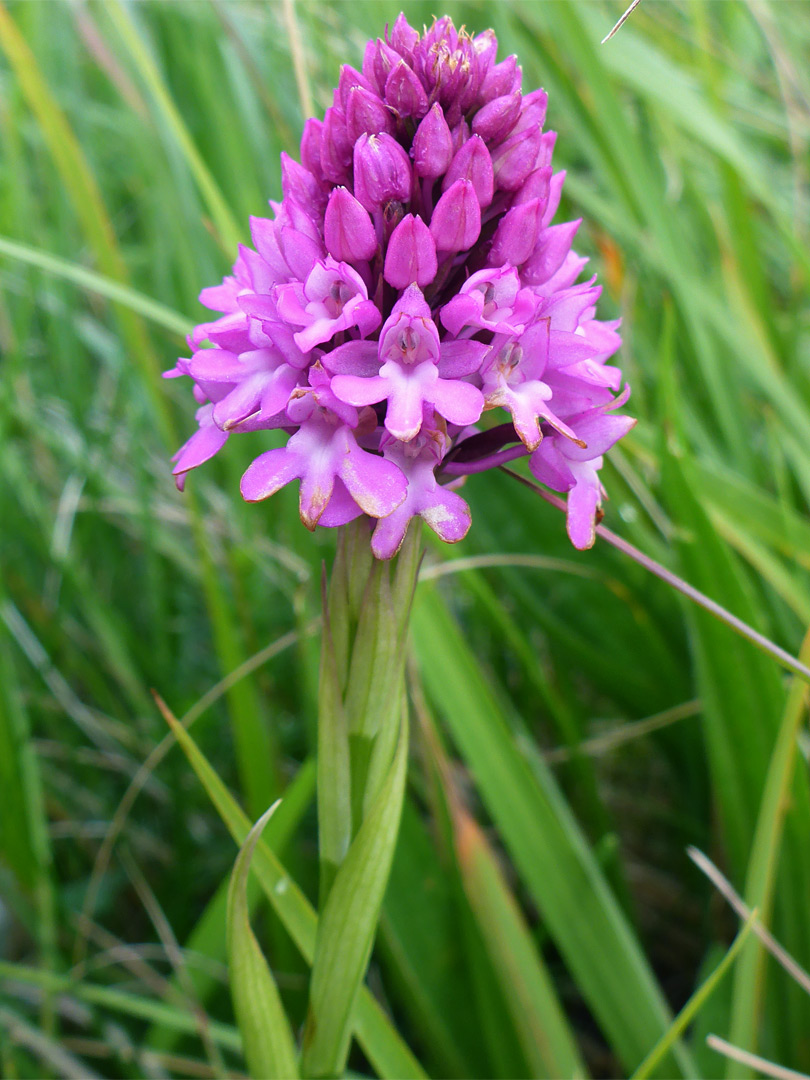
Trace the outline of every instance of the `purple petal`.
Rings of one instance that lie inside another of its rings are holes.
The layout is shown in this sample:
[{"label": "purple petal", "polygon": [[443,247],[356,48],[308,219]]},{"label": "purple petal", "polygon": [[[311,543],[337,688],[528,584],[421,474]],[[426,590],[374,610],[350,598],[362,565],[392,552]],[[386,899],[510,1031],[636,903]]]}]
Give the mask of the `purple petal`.
[{"label": "purple petal", "polygon": [[207,424],[200,427],[173,457],[174,467],[172,471],[176,479],[178,490],[183,490],[185,474],[189,471],[209,460],[220,450],[230,436],[212,424]]},{"label": "purple petal", "polygon": [[432,391],[432,402],[440,414],[451,423],[463,426],[475,423],[480,417],[484,407],[484,397],[480,390],[469,383],[454,380],[438,379]]},{"label": "purple petal", "polygon": [[338,399],[352,405],[360,407],[377,403],[384,400],[389,392],[391,384],[389,380],[377,375],[367,378],[350,375],[335,375],[332,380],[331,385],[332,391]]},{"label": "purple petal", "polygon": [[430,225],[430,230],[435,242],[437,251],[448,251],[459,252],[471,248],[478,238],[481,230],[481,221],[480,208],[474,187],[469,180],[462,179],[457,181],[442,195],[434,209]]},{"label": "purple petal", "polygon": [[601,500],[601,487],[595,467],[576,473],[576,484],[568,494],[567,505],[567,531],[573,545],[580,550],[586,550],[593,546],[595,538],[596,513]]},{"label": "purple petal", "polygon": [[256,502],[267,498],[301,475],[300,468],[300,458],[284,446],[264,453],[254,460],[244,473],[240,485],[241,494],[247,502]]},{"label": "purple petal", "polygon": [[406,443],[416,436],[421,428],[423,412],[424,387],[420,379],[407,377],[397,381],[396,387],[388,390],[388,407],[385,420],[385,427],[396,438]]},{"label": "purple petal", "polygon": [[437,269],[436,247],[430,231],[421,218],[408,214],[395,228],[389,240],[385,261],[384,274],[385,280],[395,288],[405,290],[412,282],[423,288],[432,282],[436,275]]},{"label": "purple petal", "polygon": [[378,374],[380,363],[378,357],[378,343],[373,341],[352,341],[338,347],[323,355],[322,362],[329,372],[335,374],[368,377]]},{"label": "purple petal", "polygon": [[407,481],[400,469],[390,461],[363,450],[353,441],[341,464],[339,474],[353,498],[365,513],[374,518],[385,517],[405,500],[407,489]]},{"label": "purple petal", "polygon": [[442,342],[440,346],[441,354],[438,366],[440,377],[454,379],[469,375],[480,370],[483,361],[490,350],[490,346],[480,342],[469,340],[453,340]]},{"label": "purple petal", "polygon": [[236,382],[245,377],[246,368],[235,354],[225,350],[214,348],[198,350],[187,364],[187,373],[198,382]]},{"label": "purple petal", "polygon": [[322,527],[338,527],[358,518],[363,512],[351,496],[341,479],[337,476],[329,502],[318,520],[318,525]]},{"label": "purple petal", "polygon": [[547,228],[541,234],[534,251],[523,269],[524,280],[531,284],[540,285],[549,281],[562,266],[570,251],[574,236],[581,223],[581,218],[573,222],[565,223]]}]

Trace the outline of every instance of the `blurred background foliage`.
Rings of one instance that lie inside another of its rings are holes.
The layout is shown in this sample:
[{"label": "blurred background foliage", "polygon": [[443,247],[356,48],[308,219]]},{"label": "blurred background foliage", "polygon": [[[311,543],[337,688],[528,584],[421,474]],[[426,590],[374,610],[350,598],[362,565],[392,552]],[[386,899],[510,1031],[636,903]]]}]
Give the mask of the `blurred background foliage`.
[{"label": "blurred background foliage", "polygon": [[[210,1076],[243,1069],[224,975],[224,882],[236,852],[224,826],[154,706],[153,687],[180,717],[192,712],[194,739],[252,819],[285,790],[289,811],[270,841],[294,879],[314,899],[317,863],[311,763],[321,562],[331,560],[334,536],[301,528],[292,490],[254,507],[240,502],[237,479],[262,439],[244,436],[176,493],[166,459],[194,428],[189,389],[158,377],[184,349],[184,326],[202,315],[195,296],[227,270],[249,219],[280,193],[279,151],[297,154],[302,73],[320,116],[343,62],[360,66],[363,44],[399,12],[396,2],[300,2],[296,7],[239,1],[86,2],[0,6],[0,1033],[2,1076]],[[810,810],[805,702],[778,667],[602,542],[584,555],[569,548],[561,515],[506,475],[470,480],[473,530],[457,549],[430,548],[414,616],[414,734],[407,809],[368,985],[424,1068],[434,1076],[552,1076],[567,1046],[593,1076],[629,1075],[727,950],[737,919],[685,855],[689,843],[710,854],[800,965],[810,966]],[[548,125],[560,132],[554,163],[569,170],[559,219],[584,216],[577,243],[604,285],[601,316],[624,318],[622,359],[639,424],[605,465],[608,525],[797,655],[810,617],[810,220],[808,216],[810,7],[798,1],[645,2],[610,43],[598,45],[623,8],[611,0],[446,3],[457,24],[497,30],[502,55],[518,53],[526,86],[549,91]],[[704,1043],[710,1031],[795,1069],[810,1070],[810,998],[749,940],[660,1075],[726,1076],[727,1062]],[[256,895],[255,921],[295,1025],[303,1021],[307,968],[274,911]],[[442,11],[406,1],[404,12],[417,25]],[[375,1071],[359,1048],[352,1067]]]}]

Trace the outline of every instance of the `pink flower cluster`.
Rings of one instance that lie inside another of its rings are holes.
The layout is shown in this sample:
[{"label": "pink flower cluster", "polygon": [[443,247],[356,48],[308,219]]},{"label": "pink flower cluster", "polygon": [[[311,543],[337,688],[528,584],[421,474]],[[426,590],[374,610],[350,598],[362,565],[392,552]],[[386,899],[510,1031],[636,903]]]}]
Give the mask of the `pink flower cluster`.
[{"label": "pink flower cluster", "polygon": [[[282,202],[272,204],[274,219],[251,219],[253,248],[241,247],[232,274],[199,298],[221,317],[198,325],[188,340],[193,354],[166,374],[193,378],[199,429],[175,456],[174,474],[181,489],[186,473],[217,453],[232,434],[283,428],[288,442],[255,458],[241,480],[245,500],[263,500],[291,481],[300,480],[300,515],[307,527],[338,526],[364,514],[376,520],[371,547],[379,559],[396,554],[412,516],[419,515],[448,543],[463,539],[470,525],[470,509],[455,490],[466,475],[526,455],[534,477],[556,491],[568,493],[568,533],[576,547],[590,547],[603,490],[598,475],[603,455],[635,422],[612,412],[627,400],[619,369],[606,363],[619,346],[618,323],[596,321],[594,308],[601,289],[591,281],[575,284],[587,260],[571,251],[579,221],[552,225],[565,174],[551,168],[556,133],[543,131],[547,94],[521,92],[521,70],[513,56],[496,63],[497,40],[491,30],[473,38],[443,17],[421,35],[400,15],[385,39],[368,42],[361,71],[345,65],[324,120],[307,120],[301,143],[301,164],[282,154]],[[485,412],[497,408],[510,414],[501,424],[476,427]]]}]

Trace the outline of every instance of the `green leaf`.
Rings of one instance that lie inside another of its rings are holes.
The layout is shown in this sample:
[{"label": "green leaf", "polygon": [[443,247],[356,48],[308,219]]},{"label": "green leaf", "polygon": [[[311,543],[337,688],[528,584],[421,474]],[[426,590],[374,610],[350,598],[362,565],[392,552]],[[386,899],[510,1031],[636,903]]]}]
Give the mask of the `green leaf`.
[{"label": "green leaf", "polygon": [[[770,760],[746,876],[745,900],[749,907],[756,907],[762,912],[761,921],[768,926],[773,905],[780,856],[783,844],[785,821],[791,805],[807,806],[806,788],[796,783],[796,767],[799,750],[798,737],[808,701],[808,688],[802,680],[794,678],[783,715],[776,743]],[[729,1040],[743,1049],[753,1051],[757,1049],[757,1034],[765,989],[765,950],[761,944],[755,941],[749,945],[742,958],[735,979]],[[808,633],[799,657],[806,663],[810,660],[810,633]],[[735,1078],[749,1074],[736,1063],[728,1066]]]},{"label": "green leaf", "polygon": [[397,748],[386,778],[368,812],[336,876],[325,907],[320,917],[310,988],[310,1002],[302,1049],[302,1075],[309,1077],[328,1077],[339,1075],[345,1067],[350,1045],[354,1007],[368,965],[396,842],[404,794],[407,765],[407,708],[404,703]]},{"label": "green leaf", "polygon": [[231,877],[228,893],[227,929],[228,934],[229,978],[235,1013],[242,1037],[245,1057],[250,1075],[256,1080],[284,1080],[298,1076],[296,1046],[274,979],[250,924],[250,915],[247,894],[247,883],[254,850],[264,828],[281,800],[270,807],[251,829],[237,857]]},{"label": "green leaf", "polygon": [[[254,872],[273,908],[306,961],[311,964],[314,956],[318,921],[312,906],[272,851],[259,841],[254,858]],[[367,988],[361,987],[354,1018],[354,1027],[359,1043],[379,1075],[386,1080],[400,1080],[403,1076],[421,1080],[425,1073]],[[161,701],[157,701],[163,714],[199,779],[236,843],[242,845],[250,829],[249,821],[193,739]]]},{"label": "green leaf", "polygon": [[534,1076],[557,1077],[584,1077],[587,1071],[560,1003],[553,983],[517,904],[478,825],[458,804],[453,811],[458,860],[467,896],[475,916],[518,1036],[524,1054]]},{"label": "green leaf", "polygon": [[675,1043],[683,1034],[715,991],[741,949],[758,918],[758,912],[754,909],[721,961],[689,999],[673,1021],[669,1029],[650,1053],[633,1073],[631,1080],[646,1080],[653,1072]]},{"label": "green leaf", "polygon": [[[299,825],[314,796],[316,769],[314,759],[310,758],[303,763],[285,790],[283,799],[262,834],[262,844],[279,854]],[[187,954],[223,963],[227,952],[227,906],[228,880],[223,880],[220,887],[209,902],[184,944]],[[203,1003],[209,1000],[219,985],[217,978],[208,967],[189,968],[187,975],[193,984],[197,999]],[[177,1041],[176,1030],[166,1027],[155,1027],[147,1033],[144,1041],[151,1047],[167,1051],[173,1049]],[[248,881],[248,905],[252,913],[260,892],[255,876]],[[183,990],[176,974],[172,980],[172,986],[178,990]]]},{"label": "green leaf", "polygon": [[431,1073],[446,1077],[471,1077],[480,1069],[483,1052],[476,1015],[467,998],[468,975],[458,935],[458,906],[454,875],[449,875],[447,863],[437,854],[432,835],[434,824],[412,798],[406,797],[396,851],[382,910],[376,949],[383,961],[385,985],[411,1030],[418,1032],[419,1044],[425,1048],[426,1064]]},{"label": "green leaf", "polygon": [[124,306],[154,323],[183,338],[193,329],[193,323],[176,311],[131,287],[104,275],[89,270],[79,264],[0,235],[0,253],[68,281],[88,291]]},{"label": "green leaf", "polygon": [[[48,993],[63,994],[89,1004],[141,1020],[168,1026],[180,1032],[190,1035],[199,1034],[199,1018],[189,1012],[187,1008],[181,1008],[135,994],[88,982],[78,981],[69,977],[0,960],[0,978],[38,987]],[[220,1046],[234,1050],[241,1049],[241,1040],[238,1031],[230,1025],[206,1020],[207,1034]]]},{"label": "green leaf", "polygon": [[[512,739],[495,698],[458,628],[433,588],[422,586],[417,594],[412,621],[412,638],[427,691],[473,773],[476,785],[575,980],[613,1048],[628,1069],[634,1066],[666,1031],[670,1022],[669,1011],[639,944],[607,884],[597,863],[551,776],[538,760],[531,770]],[[695,1073],[684,1047],[675,1047],[678,1065],[668,1058],[668,1075]]]}]

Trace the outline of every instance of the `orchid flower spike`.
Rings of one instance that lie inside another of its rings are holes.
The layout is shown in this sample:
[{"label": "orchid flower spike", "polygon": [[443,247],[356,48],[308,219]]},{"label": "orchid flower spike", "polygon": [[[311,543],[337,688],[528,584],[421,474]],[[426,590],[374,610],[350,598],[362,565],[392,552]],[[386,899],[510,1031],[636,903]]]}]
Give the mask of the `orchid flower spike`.
[{"label": "orchid flower spike", "polygon": [[253,248],[241,247],[231,274],[199,296],[219,316],[202,322],[189,337],[190,354],[165,374],[193,379],[199,429],[175,455],[174,474],[181,489],[189,472],[215,455],[232,436],[248,431],[284,430],[289,440],[257,456],[242,478],[241,493],[249,502],[267,498],[289,482],[299,481],[301,519],[308,528],[339,526],[363,515],[376,520],[371,543],[375,557],[390,559],[399,549],[411,518],[418,515],[447,543],[461,540],[470,526],[470,509],[457,490],[467,475],[524,455],[535,478],[568,496],[568,532],[576,548],[590,547],[605,492],[598,475],[604,454],[635,422],[614,412],[630,394],[618,368],[607,363],[621,345],[617,323],[596,320],[597,286],[577,280],[586,262],[571,250],[579,222],[553,223],[565,174],[551,168],[556,133],[544,130],[547,96],[542,89],[523,94],[521,70],[513,56],[496,64],[497,43],[491,30],[474,37],[442,17],[420,35],[401,15],[383,38],[367,43],[361,71],[346,66],[323,121],[311,118],[304,127],[300,164],[282,154],[282,202],[272,203],[273,217],[251,220]]}]

